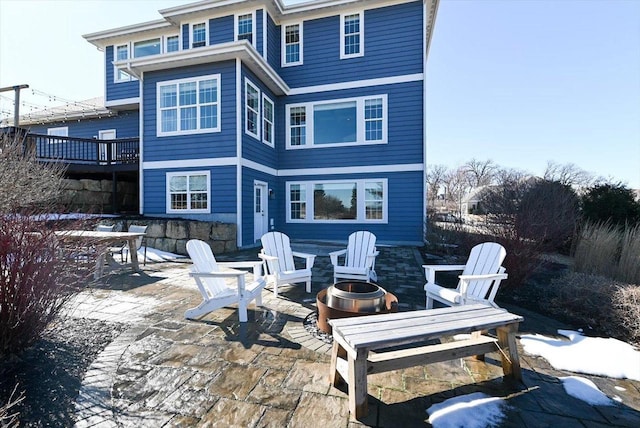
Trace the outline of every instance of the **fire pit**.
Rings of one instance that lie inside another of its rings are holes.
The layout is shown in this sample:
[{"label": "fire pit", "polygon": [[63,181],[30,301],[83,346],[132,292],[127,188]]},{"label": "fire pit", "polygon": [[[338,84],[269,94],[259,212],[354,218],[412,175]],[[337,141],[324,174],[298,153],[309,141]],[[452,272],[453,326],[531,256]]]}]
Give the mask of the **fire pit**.
[{"label": "fire pit", "polygon": [[374,314],[379,313],[397,312],[397,307],[398,301],[396,296],[386,291],[376,284],[363,281],[341,281],[319,292],[316,299],[318,311],[318,317],[317,321],[318,327],[323,332],[331,334],[332,329],[328,322],[331,319]]}]

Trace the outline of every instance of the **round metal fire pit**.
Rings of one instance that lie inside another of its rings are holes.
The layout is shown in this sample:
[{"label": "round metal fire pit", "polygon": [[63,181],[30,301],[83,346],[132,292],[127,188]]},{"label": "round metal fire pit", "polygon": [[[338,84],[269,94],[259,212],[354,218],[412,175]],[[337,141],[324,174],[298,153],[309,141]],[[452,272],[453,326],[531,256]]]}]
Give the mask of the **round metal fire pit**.
[{"label": "round metal fire pit", "polygon": [[385,297],[386,291],[377,285],[372,283],[360,281],[341,281],[329,287],[327,291],[326,305],[332,308],[345,311],[363,313],[374,313],[382,311],[385,301]]},{"label": "round metal fire pit", "polygon": [[[381,313],[397,312],[398,308],[398,300],[396,296],[386,291],[375,284],[359,281],[343,281],[322,290],[317,294],[316,300],[318,312],[317,321],[317,325],[320,330],[331,335],[332,329],[328,322],[329,320],[347,317],[370,315]],[[346,309],[331,307],[328,303],[331,298],[332,304],[343,305]],[[357,300],[361,297],[365,297],[364,302],[353,302],[350,300]],[[330,291],[333,293],[337,291],[338,295],[337,301],[335,295],[329,296]],[[360,293],[354,292],[356,288],[361,291]],[[353,284],[367,284],[364,286]],[[367,306],[371,309],[366,312]],[[344,293],[351,293],[346,295],[346,300]]]}]

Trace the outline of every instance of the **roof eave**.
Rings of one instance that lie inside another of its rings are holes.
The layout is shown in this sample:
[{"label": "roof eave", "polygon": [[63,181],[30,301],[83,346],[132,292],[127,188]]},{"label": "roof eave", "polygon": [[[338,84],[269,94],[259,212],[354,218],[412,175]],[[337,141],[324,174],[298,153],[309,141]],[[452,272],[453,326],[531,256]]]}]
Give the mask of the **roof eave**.
[{"label": "roof eave", "polygon": [[151,21],[139,24],[131,25],[103,31],[83,35],[82,37],[97,47],[97,48],[102,50],[106,46],[113,44],[113,41],[123,37],[132,35],[133,34],[141,34],[160,30],[164,30],[175,26],[175,24],[164,19],[158,19],[160,20]]}]

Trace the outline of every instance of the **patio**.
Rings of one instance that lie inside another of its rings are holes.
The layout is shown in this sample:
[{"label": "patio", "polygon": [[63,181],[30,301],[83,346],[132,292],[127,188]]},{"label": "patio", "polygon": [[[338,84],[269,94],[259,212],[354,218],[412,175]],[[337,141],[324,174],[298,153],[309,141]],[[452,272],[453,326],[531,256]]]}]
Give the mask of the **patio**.
[{"label": "patio", "polygon": [[[197,321],[184,320],[184,311],[202,300],[189,273],[189,261],[146,264],[141,274],[112,275],[102,279],[101,283],[78,296],[66,312],[70,316],[126,323],[129,327],[99,355],[86,373],[76,405],[77,426],[229,426],[326,427],[387,426],[428,426],[427,408],[448,398],[475,392],[506,398],[509,405],[502,426],[640,426],[640,382],[582,375],[592,380],[607,395],[620,397],[623,402],[611,407],[593,406],[566,394],[558,377],[572,374],[554,370],[544,359],[527,355],[519,349],[525,386],[503,382],[499,355],[488,354],[485,362],[467,358],[368,376],[369,415],[361,421],[349,420],[346,390],[333,389],[329,383],[330,345],[312,336],[303,326],[304,319],[315,310],[315,294],[333,281],[328,253],[339,247],[322,244],[293,243],[295,250],[318,254],[313,271],[313,294],[306,294],[303,286],[282,287],[279,298],[274,298],[269,286],[263,293],[263,308],[249,307],[249,323],[240,324],[234,307],[218,310]],[[398,297],[401,311],[424,309],[422,260],[417,248],[406,247],[381,247],[376,266],[379,283]],[[511,312],[525,316],[519,331],[552,334],[564,326],[525,310],[508,306]],[[258,248],[218,257],[220,261],[255,260]]]}]

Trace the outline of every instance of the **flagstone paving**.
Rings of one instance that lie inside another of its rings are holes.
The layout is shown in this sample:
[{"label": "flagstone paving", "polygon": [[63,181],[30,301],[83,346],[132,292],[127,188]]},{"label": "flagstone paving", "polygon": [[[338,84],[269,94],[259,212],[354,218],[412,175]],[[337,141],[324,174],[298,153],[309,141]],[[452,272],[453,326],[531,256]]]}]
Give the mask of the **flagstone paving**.
[{"label": "flagstone paving", "polygon": [[[81,294],[67,309],[67,315],[124,323],[131,326],[102,352],[86,372],[76,404],[76,427],[159,427],[163,426],[288,427],[428,426],[426,408],[451,397],[476,392],[507,398],[509,405],[502,427],[574,426],[579,427],[617,426],[640,427],[640,382],[588,376],[605,394],[622,400],[615,407],[591,406],[566,394],[558,377],[571,374],[554,370],[544,359],[525,355],[520,348],[524,385],[503,381],[498,355],[488,354],[486,360],[461,359],[369,376],[369,416],[361,421],[350,420],[346,392],[329,386],[329,345],[313,337],[303,326],[303,321],[315,308],[315,294],[333,281],[328,252],[338,248],[323,244],[293,243],[294,250],[318,253],[313,271],[313,294],[304,293],[304,286],[283,287],[278,298],[274,298],[269,286],[263,293],[263,307],[250,306],[248,323],[239,323],[235,307],[220,309],[196,321],[184,320],[184,311],[202,300],[189,273],[189,261],[147,264],[141,274],[110,275]],[[401,310],[424,309],[422,260],[417,248],[407,247],[381,247],[376,267],[380,284],[399,298]],[[520,308],[508,307],[512,311],[526,317],[520,331],[546,333],[567,327]],[[217,257],[221,260],[255,260],[257,249]]]}]

